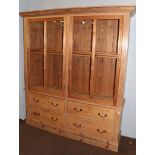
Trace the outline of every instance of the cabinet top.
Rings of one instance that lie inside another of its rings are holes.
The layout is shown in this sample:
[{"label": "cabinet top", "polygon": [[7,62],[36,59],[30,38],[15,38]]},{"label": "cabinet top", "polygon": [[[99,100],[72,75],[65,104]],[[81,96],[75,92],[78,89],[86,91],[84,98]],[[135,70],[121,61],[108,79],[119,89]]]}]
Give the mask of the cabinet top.
[{"label": "cabinet top", "polygon": [[129,13],[131,17],[132,16],[135,14],[136,8],[135,6],[104,6],[100,7],[86,7],[70,8],[57,9],[47,10],[40,10],[25,12],[20,12],[20,16],[25,17],[29,17],[42,16],[59,15],[66,15],[83,14],[92,14],[105,13],[120,14]]}]

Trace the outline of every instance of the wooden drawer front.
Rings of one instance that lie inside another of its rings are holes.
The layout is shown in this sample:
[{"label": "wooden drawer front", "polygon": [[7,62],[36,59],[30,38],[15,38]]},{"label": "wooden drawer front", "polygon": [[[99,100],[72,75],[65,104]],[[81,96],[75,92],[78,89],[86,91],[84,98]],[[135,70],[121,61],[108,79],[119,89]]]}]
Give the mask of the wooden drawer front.
[{"label": "wooden drawer front", "polygon": [[49,111],[41,109],[41,108],[33,106],[31,106],[27,108],[27,118],[34,120],[39,121],[43,123],[48,124],[52,126],[54,126],[63,127],[64,125],[64,116],[59,114],[53,113]]},{"label": "wooden drawer front", "polygon": [[36,94],[32,93],[30,96],[30,105],[36,105],[42,108],[48,109],[54,112],[60,113],[64,113],[64,105],[65,101],[61,99],[58,99],[53,97],[49,97],[44,95]]},{"label": "wooden drawer front", "polygon": [[102,122],[93,121],[95,122],[91,121],[85,121],[84,126],[83,134],[89,137],[91,137],[95,139],[103,139],[101,138],[105,139],[112,140],[113,136],[113,134],[114,122],[112,125],[111,122],[107,123],[109,122],[100,123]]},{"label": "wooden drawer front", "polygon": [[72,117],[68,117],[67,122],[67,126],[66,127],[72,132],[78,134],[82,134],[82,131],[84,127],[83,121],[77,118]]},{"label": "wooden drawer front", "polygon": [[81,117],[72,117],[72,115],[68,115],[67,127],[68,129],[76,134],[80,134],[85,136],[89,138],[98,139],[105,139],[112,140],[113,136],[113,132],[114,124],[113,124],[106,122],[107,123],[103,122],[99,121],[99,122],[92,120],[88,120],[84,119]]},{"label": "wooden drawer front", "polygon": [[72,117],[72,115],[68,115],[67,120],[67,128],[71,131],[75,132],[77,134],[81,134],[87,137],[89,137],[95,139],[103,139],[101,138],[105,139],[112,140],[113,137],[113,133],[114,123],[112,124],[108,122],[104,123],[103,124],[100,120],[98,123],[98,121],[82,119],[81,117]]},{"label": "wooden drawer front", "polygon": [[68,102],[68,114],[79,116],[88,117],[95,120],[100,121],[104,121],[111,122],[112,125],[114,121],[115,111],[114,109],[110,109],[98,106],[92,105],[88,105],[84,103],[69,101]]}]

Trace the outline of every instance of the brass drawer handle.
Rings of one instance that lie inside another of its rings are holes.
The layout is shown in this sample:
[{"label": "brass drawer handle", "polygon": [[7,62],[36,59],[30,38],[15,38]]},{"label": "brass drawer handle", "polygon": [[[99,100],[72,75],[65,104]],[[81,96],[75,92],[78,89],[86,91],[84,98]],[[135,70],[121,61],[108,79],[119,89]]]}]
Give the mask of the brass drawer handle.
[{"label": "brass drawer handle", "polygon": [[80,128],[81,126],[81,124],[73,123],[73,124],[76,128]]},{"label": "brass drawer handle", "polygon": [[79,109],[79,110],[76,108],[74,108],[74,111],[78,112],[82,112],[82,109]]},{"label": "brass drawer handle", "polygon": [[101,132],[101,130],[97,128],[97,132],[102,134],[106,132],[106,130],[102,130]]},{"label": "brass drawer handle", "polygon": [[58,107],[58,104],[54,104],[52,101],[51,104],[53,107]]},{"label": "brass drawer handle", "polygon": [[52,115],[51,119],[54,121],[58,121],[58,118],[54,118]]},{"label": "brass drawer handle", "polygon": [[34,102],[39,102],[41,100],[34,98],[33,99]]},{"label": "brass drawer handle", "polygon": [[100,113],[98,113],[98,117],[99,115],[102,119],[103,118],[107,117],[107,114],[103,115]]},{"label": "brass drawer handle", "polygon": [[38,112],[34,112],[32,113],[36,116],[40,116],[40,113]]}]

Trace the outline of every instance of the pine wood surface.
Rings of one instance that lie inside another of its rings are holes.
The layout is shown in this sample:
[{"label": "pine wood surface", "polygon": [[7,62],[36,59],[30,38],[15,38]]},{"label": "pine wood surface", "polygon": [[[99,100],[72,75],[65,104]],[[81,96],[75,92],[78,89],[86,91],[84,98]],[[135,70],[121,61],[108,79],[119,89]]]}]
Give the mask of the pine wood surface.
[{"label": "pine wood surface", "polygon": [[124,86],[126,66],[129,28],[130,16],[134,9],[132,6],[125,6],[123,7],[101,7],[85,8],[67,9],[29,12],[21,13],[24,18],[24,36],[25,66],[25,75],[27,122],[29,124],[45,130],[78,140],[79,139],[84,142],[90,144],[111,150],[116,151],[118,150],[120,131],[121,119],[123,104]]}]

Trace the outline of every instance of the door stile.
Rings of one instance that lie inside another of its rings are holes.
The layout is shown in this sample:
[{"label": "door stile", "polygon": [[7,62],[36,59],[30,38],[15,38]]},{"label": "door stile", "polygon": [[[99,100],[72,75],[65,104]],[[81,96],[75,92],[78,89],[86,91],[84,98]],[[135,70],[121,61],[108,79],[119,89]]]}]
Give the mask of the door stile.
[{"label": "door stile", "polygon": [[91,70],[90,85],[90,99],[94,94],[94,88],[95,90],[94,83],[94,74],[95,60],[95,56],[96,42],[96,19],[94,19],[93,22],[93,32],[92,47],[92,53],[91,66]]},{"label": "door stile", "polygon": [[47,79],[46,75],[48,74],[46,74],[47,70],[46,71],[47,67],[46,68],[47,64],[47,21],[44,21],[44,87],[47,87]]}]

